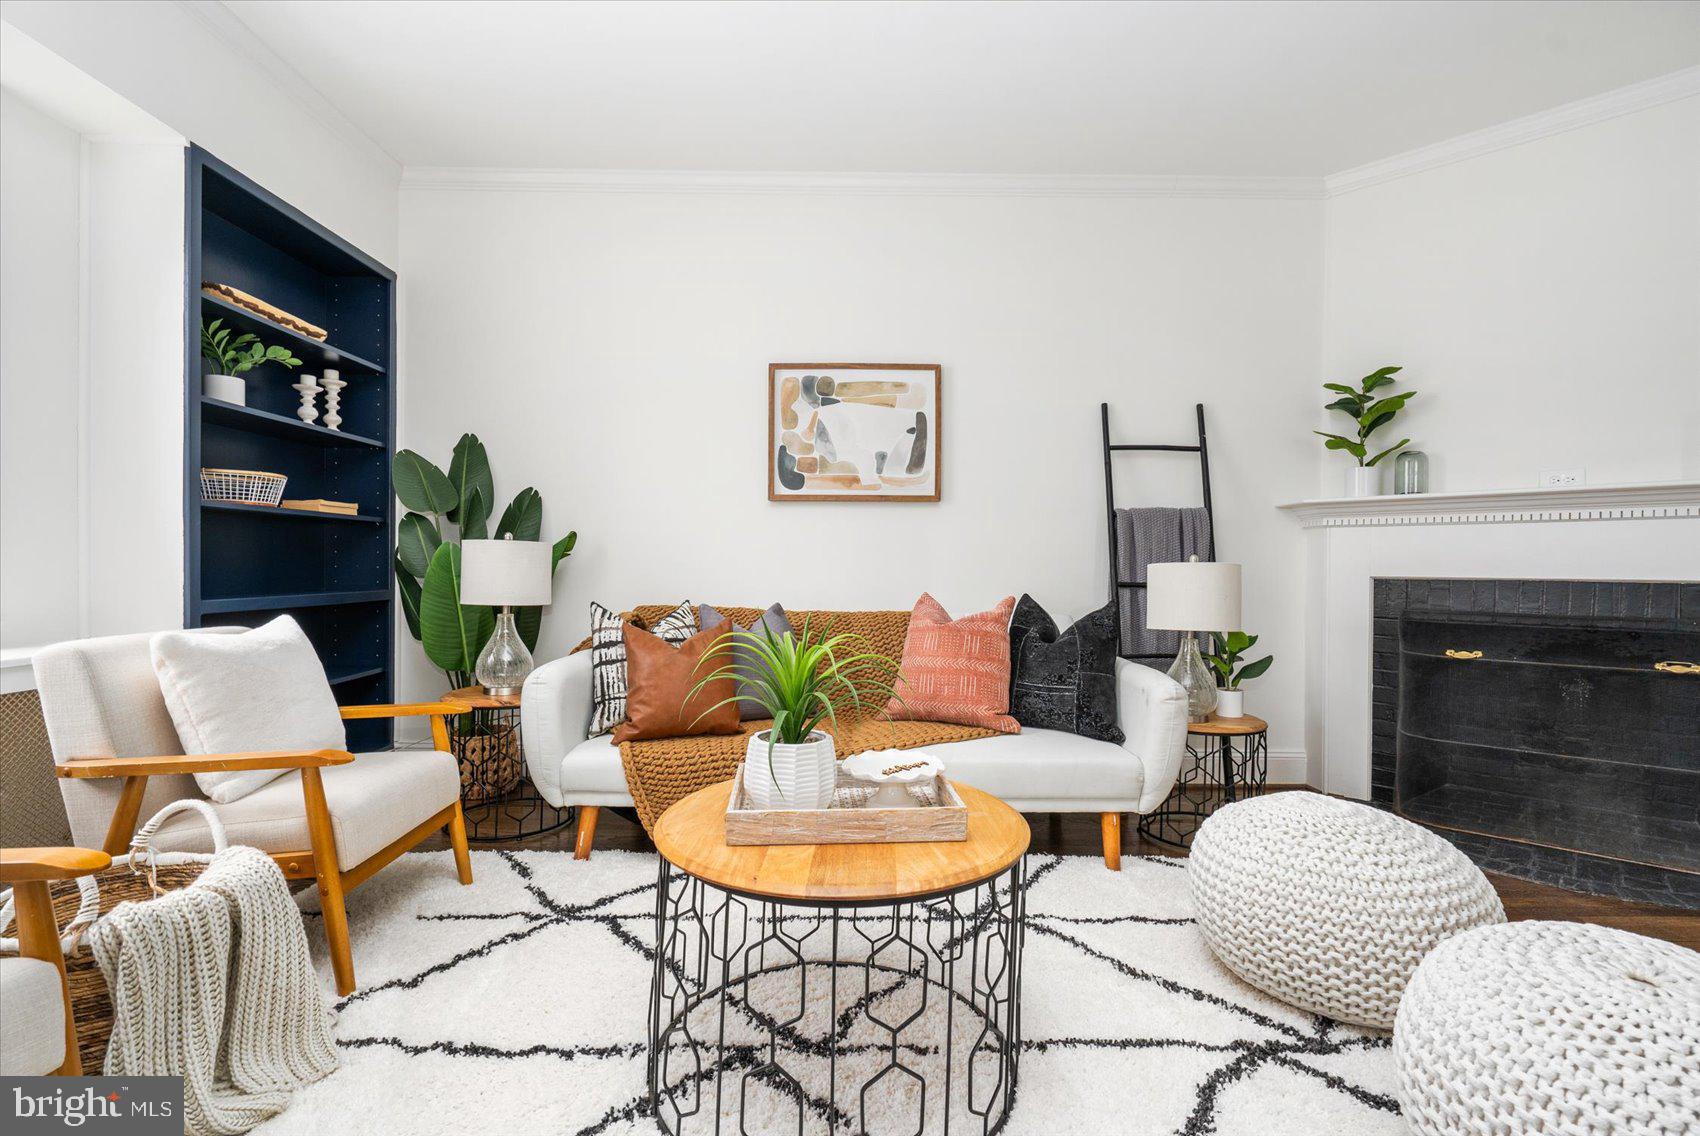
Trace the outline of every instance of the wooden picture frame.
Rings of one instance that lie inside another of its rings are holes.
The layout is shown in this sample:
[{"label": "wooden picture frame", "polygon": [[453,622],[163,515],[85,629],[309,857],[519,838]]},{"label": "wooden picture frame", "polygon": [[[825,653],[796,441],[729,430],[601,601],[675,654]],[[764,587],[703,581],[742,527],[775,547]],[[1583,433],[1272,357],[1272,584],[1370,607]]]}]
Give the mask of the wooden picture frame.
[{"label": "wooden picture frame", "polygon": [[[940,502],[942,493],[942,365],[927,363],[774,363],[769,365],[767,408],[767,468],[768,500],[776,502]],[[887,473],[884,464],[896,450],[876,451],[867,443],[859,452],[833,456],[831,472],[818,472],[822,457],[811,452],[792,455],[785,436],[812,448],[814,432],[821,424],[815,386],[804,380],[832,382],[825,396],[833,403],[860,401],[876,416],[882,409],[891,411],[890,433],[897,447],[904,447],[904,433],[917,438],[921,453],[915,454],[916,441],[907,443],[905,468],[901,474]],[[842,379],[836,372],[870,372],[843,380],[866,387],[848,401],[833,394]],[[795,410],[797,400],[806,399],[817,408],[806,421]],[[905,428],[899,411],[914,411],[914,427]],[[896,390],[879,389],[881,371],[894,376],[884,381]],[[782,387],[793,378],[798,385],[781,398]],[[807,479],[835,483],[807,488]],[[923,374],[910,378],[911,372],[931,373],[930,391]],[[795,423],[781,421],[789,409]]]}]

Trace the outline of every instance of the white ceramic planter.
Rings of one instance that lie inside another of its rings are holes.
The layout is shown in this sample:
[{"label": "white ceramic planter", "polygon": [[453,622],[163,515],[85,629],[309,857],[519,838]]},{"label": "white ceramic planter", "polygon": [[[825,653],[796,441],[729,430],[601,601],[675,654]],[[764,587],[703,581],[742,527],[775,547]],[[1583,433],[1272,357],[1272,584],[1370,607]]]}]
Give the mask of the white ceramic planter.
[{"label": "white ceramic planter", "polygon": [[1215,713],[1218,718],[1240,718],[1244,716],[1243,690],[1220,690],[1218,696],[1218,703]]},{"label": "white ceramic planter", "polygon": [[245,380],[236,376],[206,372],[203,376],[203,395],[237,405],[245,406]]},{"label": "white ceramic planter", "polygon": [[831,736],[821,731],[812,732],[808,741],[796,745],[774,744],[769,755],[768,730],[749,737],[744,774],[745,791],[751,805],[759,809],[821,809],[831,806],[836,787],[837,770],[835,750]]},{"label": "white ceramic planter", "polygon": [[1346,492],[1348,497],[1366,497],[1380,495],[1381,471],[1379,467],[1354,466],[1349,469]]}]

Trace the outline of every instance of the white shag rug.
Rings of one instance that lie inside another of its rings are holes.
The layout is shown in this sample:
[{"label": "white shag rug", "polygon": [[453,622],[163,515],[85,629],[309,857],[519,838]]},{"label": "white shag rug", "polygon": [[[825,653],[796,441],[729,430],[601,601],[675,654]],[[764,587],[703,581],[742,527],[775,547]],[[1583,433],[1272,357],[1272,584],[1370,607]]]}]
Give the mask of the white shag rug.
[{"label": "white shag rug", "polygon": [[[646,1097],[646,1039],[657,860],[650,854],[599,851],[586,863],[559,852],[473,852],[474,886],[460,887],[448,852],[407,855],[352,893],[349,909],[359,991],[337,1002],[343,1066],[255,1132],[271,1136],[306,1134],[560,1133],[570,1136],[656,1132]],[[1392,1136],[1406,1131],[1395,1101],[1395,1068],[1386,1035],[1338,1024],[1287,1006],[1237,980],[1213,958],[1192,922],[1184,860],[1124,857],[1122,873],[1109,873],[1097,857],[1029,857],[1019,1094],[1006,1131],[1013,1136],[1113,1132],[1127,1136]],[[309,933],[326,990],[332,983],[317,916],[309,913]],[[805,1131],[827,1134],[825,1117],[812,1113]]]}]

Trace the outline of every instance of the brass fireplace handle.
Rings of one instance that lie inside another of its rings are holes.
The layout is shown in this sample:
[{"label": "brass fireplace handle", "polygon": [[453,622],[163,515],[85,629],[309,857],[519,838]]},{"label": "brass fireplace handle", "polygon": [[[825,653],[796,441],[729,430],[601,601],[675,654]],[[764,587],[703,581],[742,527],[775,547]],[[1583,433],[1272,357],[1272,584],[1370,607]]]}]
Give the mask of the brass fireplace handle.
[{"label": "brass fireplace handle", "polygon": [[1479,650],[1471,651],[1467,651],[1452,649],[1447,649],[1444,653],[1446,658],[1461,660],[1471,660],[1483,658],[1483,652]]},{"label": "brass fireplace handle", "polygon": [[1668,660],[1655,663],[1655,669],[1666,673],[1689,675],[1700,674],[1700,664],[1684,661]]}]

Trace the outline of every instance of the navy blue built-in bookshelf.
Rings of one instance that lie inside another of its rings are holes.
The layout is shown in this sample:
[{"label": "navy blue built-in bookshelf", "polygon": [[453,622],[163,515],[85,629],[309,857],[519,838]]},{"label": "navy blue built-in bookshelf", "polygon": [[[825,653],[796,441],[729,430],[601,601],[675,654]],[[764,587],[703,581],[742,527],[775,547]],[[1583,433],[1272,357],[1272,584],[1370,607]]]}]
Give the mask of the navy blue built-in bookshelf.
[{"label": "navy blue built-in bookshelf", "polygon": [[[393,532],[396,520],[389,476],[395,436],[395,273],[197,146],[188,152],[185,413],[185,625],[256,625],[285,612],[294,616],[317,648],[340,704],[391,702],[394,692]],[[201,320],[256,333],[263,343],[284,345],[305,362],[293,371],[269,364],[246,373],[246,407],[202,397]],[[203,466],[268,471],[288,476],[285,498],[354,501],[358,517],[201,500],[199,472]],[[341,431],[299,421],[295,373],[319,374],[334,367],[349,384],[341,396]],[[329,331],[323,344],[202,292],[203,281],[229,284]],[[393,741],[389,720],[349,722],[350,749],[381,749]]]}]

